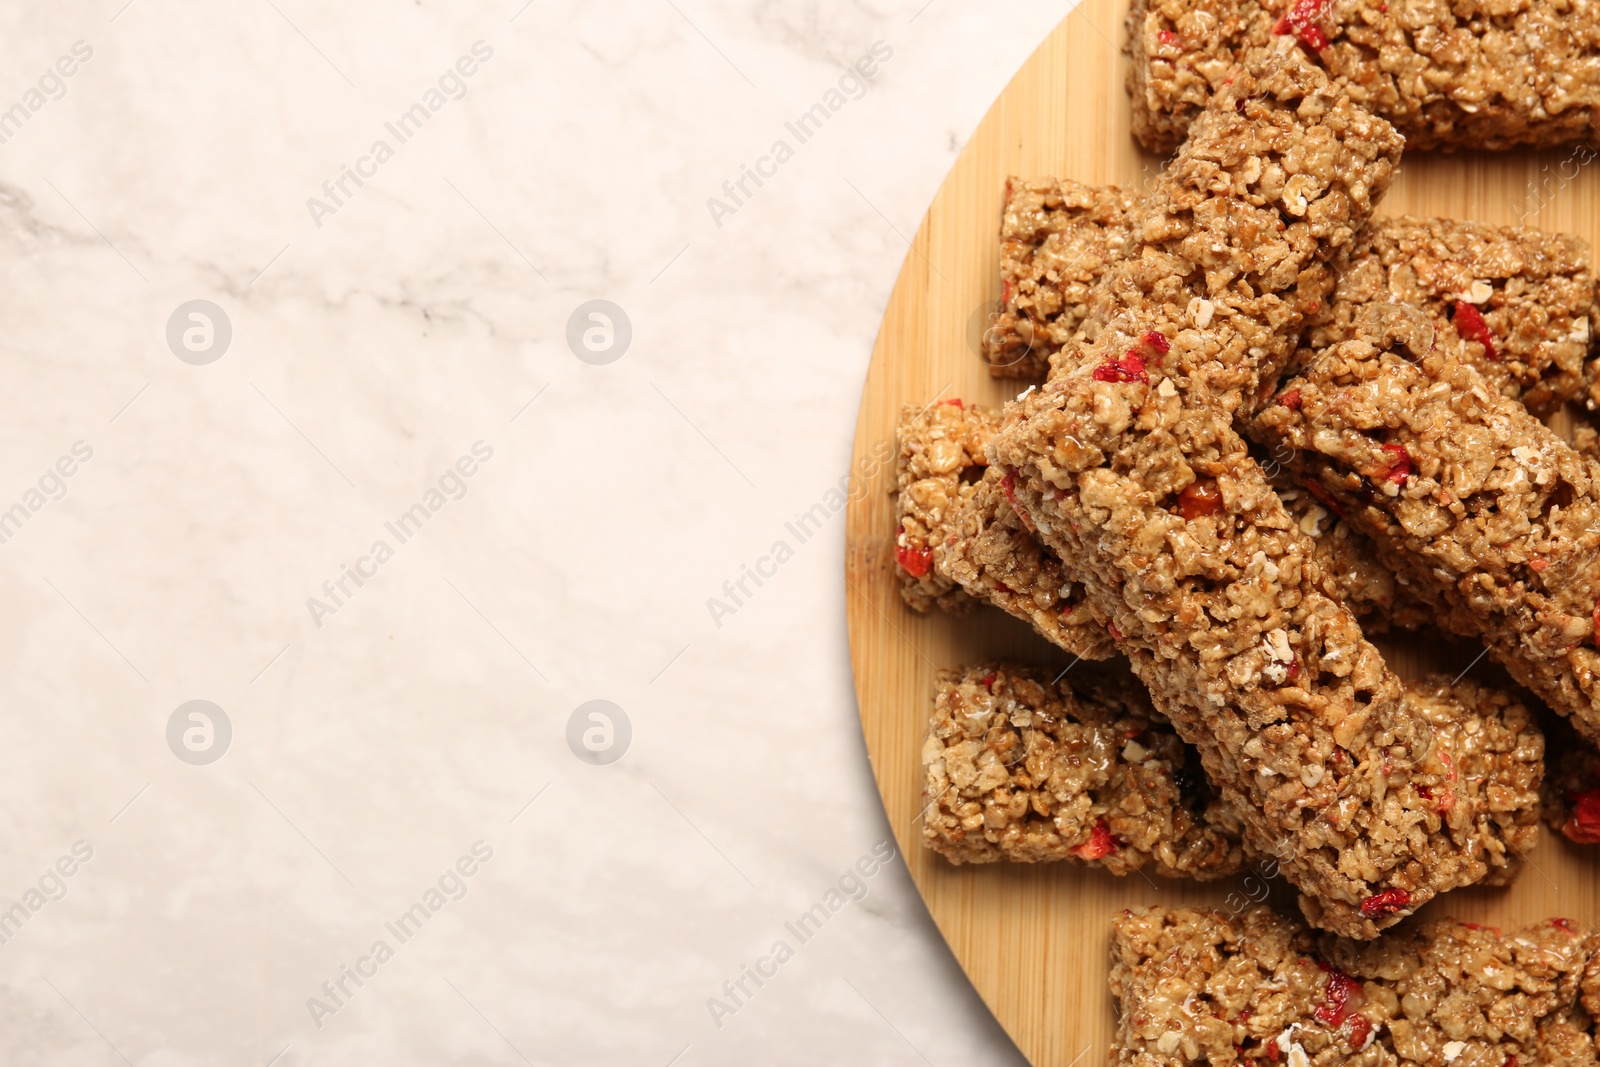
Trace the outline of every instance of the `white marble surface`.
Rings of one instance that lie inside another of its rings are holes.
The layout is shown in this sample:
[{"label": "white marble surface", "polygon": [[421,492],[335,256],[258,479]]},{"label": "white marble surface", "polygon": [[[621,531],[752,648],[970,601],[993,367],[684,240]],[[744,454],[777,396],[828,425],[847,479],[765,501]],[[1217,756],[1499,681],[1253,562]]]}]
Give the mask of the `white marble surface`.
[{"label": "white marble surface", "polygon": [[[285,0],[30,2],[0,12],[0,109],[23,104],[0,151],[1,507],[26,518],[1,547],[0,909],[21,903],[0,947],[0,1063],[21,1064],[1016,1064],[1021,1060],[963,980],[896,861],[804,945],[784,929],[887,836],[857,727],[844,632],[841,518],[835,518],[719,627],[705,604],[845,474],[857,401],[876,327],[911,233],[962,143],[1011,74],[1070,7],[1070,0],[869,0],[850,7],[807,0],[346,4]],[[893,52],[870,83],[719,227],[705,204],[880,41]],[[623,358],[602,367],[578,360],[564,340],[568,315],[593,297],[624,307],[634,334]],[[173,309],[196,298],[217,303],[233,327],[228,351],[207,366],[177,359],[164,336]],[[567,718],[592,698],[623,707],[634,733],[620,761],[594,767],[568,750]],[[222,759],[190,766],[167,746],[168,717],[192,698],[216,702],[234,730]],[[493,54],[405,145],[384,130],[480,40]],[[480,840],[493,856],[404,944],[386,928]],[[385,530],[481,440],[493,454],[406,544]],[[318,226],[306,202],[381,137],[395,152]],[[318,624],[306,603],[382,538],[395,553]],[[747,1001],[722,991],[782,939],[797,949]],[[320,989],[382,939],[395,953],[336,1002]],[[59,482],[45,473],[79,441],[93,456]],[[59,83],[48,73],[80,40],[93,55]],[[713,1019],[712,996],[739,1010]]]}]

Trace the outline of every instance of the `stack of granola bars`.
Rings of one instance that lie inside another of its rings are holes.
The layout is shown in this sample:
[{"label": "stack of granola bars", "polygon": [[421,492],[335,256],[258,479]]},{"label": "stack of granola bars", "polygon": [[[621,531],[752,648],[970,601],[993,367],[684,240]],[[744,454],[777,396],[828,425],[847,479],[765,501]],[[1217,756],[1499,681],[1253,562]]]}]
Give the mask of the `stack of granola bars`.
[{"label": "stack of granola bars", "polygon": [[[1509,882],[1537,840],[1540,815],[1575,842],[1600,843],[1600,467],[1591,430],[1567,440],[1540,420],[1567,405],[1600,409],[1597,287],[1588,246],[1574,237],[1462,220],[1372,217],[1405,148],[1577,144],[1600,127],[1600,9],[1360,0],[1133,0],[1128,42],[1136,136],[1173,156],[1145,195],[1054,179],[1008,181],[1000,232],[1002,296],[983,347],[991,374],[1034,382],[999,411],[949,401],[907,405],[900,423],[895,560],[909,607],[963,613],[985,603],[1019,618],[1084,665],[1068,673],[997,662],[953,667],[941,676],[925,746],[924,843],[954,863],[1069,861],[1178,878],[1215,879],[1264,863],[1296,887],[1303,922],[1260,908],[1225,913],[1156,909],[1123,915],[1112,936],[1119,1064],[1592,1064],[1600,982],[1600,935],[1561,918],[1509,937],[1449,921],[1393,927],[1430,899],[1462,886]],[[1425,625],[1477,642],[1526,692],[1440,677],[1401,681],[1367,635]],[[1547,776],[1538,705],[1560,715],[1561,758]]]}]

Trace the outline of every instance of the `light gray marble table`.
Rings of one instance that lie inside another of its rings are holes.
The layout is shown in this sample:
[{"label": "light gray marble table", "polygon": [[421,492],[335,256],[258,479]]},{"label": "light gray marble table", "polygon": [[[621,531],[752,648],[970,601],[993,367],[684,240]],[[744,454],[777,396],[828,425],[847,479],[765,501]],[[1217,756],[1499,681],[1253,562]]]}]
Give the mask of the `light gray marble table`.
[{"label": "light gray marble table", "polygon": [[[844,626],[841,516],[801,544],[785,528],[845,474],[860,386],[879,319],[915,226],[960,147],[1010,75],[1071,6],[1066,0],[817,3],[813,0],[322,4],[299,0],[33,2],[0,12],[0,346],[0,659],[0,812],[0,1061],[8,1065],[600,1064],[1016,1064],[1020,1059],[963,980],[898,861],[872,857],[887,833],[856,722]],[[783,538],[793,550],[734,601],[726,588]]]}]

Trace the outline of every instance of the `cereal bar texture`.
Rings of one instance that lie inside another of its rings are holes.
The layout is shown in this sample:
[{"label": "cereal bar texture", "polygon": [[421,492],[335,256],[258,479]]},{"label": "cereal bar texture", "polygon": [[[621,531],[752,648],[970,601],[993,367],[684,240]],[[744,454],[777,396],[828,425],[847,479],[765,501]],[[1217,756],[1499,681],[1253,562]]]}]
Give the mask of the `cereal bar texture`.
[{"label": "cereal bar texture", "polygon": [[1548,826],[1577,844],[1600,844],[1600,753],[1577,737],[1564,723],[1553,727],[1551,744],[1554,754],[1549,760],[1542,789],[1543,815]]},{"label": "cereal bar texture", "polygon": [[1157,153],[1172,151],[1213,94],[1222,90],[1244,51],[1281,39],[1295,40],[1316,55],[1352,100],[1395,124],[1412,149],[1499,149],[1595,142],[1600,124],[1600,13],[1587,3],[1432,3],[1421,0],[1292,0],[1262,4],[1253,0],[1133,0],[1128,20],[1129,87],[1135,137]]},{"label": "cereal bar texture", "polygon": [[1357,616],[1366,634],[1384,633],[1392,628],[1412,630],[1432,622],[1436,612],[1398,583],[1393,573],[1378,559],[1374,543],[1308,490],[1297,485],[1281,470],[1272,473],[1271,481],[1291,520],[1313,543],[1318,586],[1326,596],[1342,603]]},{"label": "cereal bar texture", "polygon": [[1450,839],[1490,868],[1485,884],[1508,884],[1538,841],[1546,745],[1533,712],[1506,692],[1465,679],[1452,680],[1442,675],[1407,682],[1403,699],[1408,707],[1434,729],[1434,746],[1406,784],[1422,806],[1432,805]]},{"label": "cereal bar texture", "polygon": [[[1527,228],[1448,219],[1392,217],[1374,219],[1351,252],[1331,298],[1312,314],[1304,334],[1305,348],[1315,351],[1356,336],[1375,315],[1391,314],[1396,304],[1422,310],[1418,329],[1460,314],[1477,335],[1466,345],[1466,356],[1507,396],[1518,398],[1539,414],[1576,399],[1600,408],[1600,376],[1590,358],[1597,317],[1595,281],[1588,244],[1580,238]],[[1050,356],[1070,342],[1087,317],[1088,292],[1129,249],[1138,198],[1116,187],[1088,187],[1072,181],[1025,181],[1010,179],[1001,232],[1001,306],[985,339],[984,356],[994,376],[1044,378]]]},{"label": "cereal bar texture", "polygon": [[936,605],[957,613],[970,610],[973,602],[950,580],[934,570],[934,546],[944,538],[944,525],[961,492],[966,474],[987,465],[983,447],[997,419],[991,412],[967,408],[960,402],[946,402],[921,407],[909,405],[903,408],[898,429],[899,445],[896,470],[897,528],[895,554],[903,599],[914,609],[926,612]]},{"label": "cereal bar texture", "polygon": [[1448,629],[1475,632],[1510,674],[1572,723],[1591,743],[1600,740],[1600,651],[1595,648],[1600,595],[1600,464],[1583,457],[1518,404],[1497,394],[1465,359],[1450,325],[1440,324],[1432,349],[1419,354],[1402,345],[1391,349],[1385,336],[1347,342],[1324,351],[1254,419],[1250,432],[1265,444],[1293,448],[1295,475],[1339,503],[1346,517],[1373,538],[1385,562],[1403,579],[1449,606]]},{"label": "cereal bar texture", "polygon": [[1245,819],[1248,845],[1278,859],[1314,925],[1367,939],[1440,892],[1483,879],[1489,867],[1438,826],[1437,812],[1404,786],[1432,745],[1431,727],[1401,702],[1401,687],[1348,609],[1320,589],[1311,546],[1232,426],[1269,395],[1308,317],[1332,291],[1330,261],[1348,249],[1390,179],[1402,143],[1391,127],[1359,108],[1296,48],[1252,57],[1202,115],[1145,205],[1135,250],[1095,289],[1085,339],[1057,354],[1047,384],[1011,405],[988,445],[989,459],[1009,475],[1013,494],[1108,625],[1179,735],[1199,749],[1207,775]]},{"label": "cereal bar texture", "polygon": [[1580,238],[1522,227],[1432,218],[1400,217],[1373,220],[1362,247],[1339,277],[1333,296],[1308,329],[1297,363],[1314,352],[1372,331],[1379,322],[1426,337],[1439,322],[1450,319],[1462,341],[1462,355],[1503,395],[1518,400],[1537,413],[1549,413],[1569,401],[1588,400],[1595,369],[1590,352],[1597,312],[1595,279],[1588,244]]},{"label": "cereal bar texture", "polygon": [[1043,379],[1049,370],[1049,356],[1070,341],[1088,314],[1089,293],[1112,264],[1126,255],[1132,243],[1132,220],[1139,198],[1131,191],[1112,186],[1095,187],[1068,180],[1024,180],[1013,177],[1007,181],[1000,234],[1001,300],[984,338],[982,353],[994,377]]},{"label": "cereal bar texture", "polygon": [[1587,458],[1600,459],[1600,432],[1593,427],[1579,424],[1573,427],[1570,443],[1574,449]]},{"label": "cereal bar texture", "polygon": [[1052,643],[1084,659],[1099,660],[1112,656],[1116,649],[1105,624],[1094,616],[1083,589],[1070,583],[1061,562],[1029,527],[1030,517],[1010,504],[1000,470],[985,469],[981,478],[963,492],[946,525],[947,536],[935,548],[935,568],[973,598],[991,604],[1024,621]]},{"label": "cereal bar texture", "polygon": [[1095,863],[1120,876],[1138,870],[1170,877],[1219,878],[1236,872],[1243,863],[1238,820],[1208,786],[1193,753],[1151,707],[1143,691],[1129,675],[1082,666],[1052,685],[1053,672],[995,664],[942,673],[922,760],[925,772],[923,839],[927,846],[955,863],[1036,862],[1072,859]]},{"label": "cereal bar texture", "polygon": [[1193,1064],[1319,1067],[1593,1067],[1597,1060],[1590,1030],[1600,998],[1594,958],[1600,937],[1568,919],[1551,919],[1508,935],[1497,929],[1445,919],[1409,925],[1375,942],[1362,943],[1318,933],[1258,905],[1239,911],[1151,908],[1126,911],[1113,922],[1110,987],[1120,1013],[1110,1062],[1117,1067],[1186,1067]]},{"label": "cereal bar texture", "polygon": [[916,610],[927,611],[936,606],[958,614],[968,612],[975,602],[987,602],[1025,621],[1054,644],[1087,659],[1104,659],[1114,652],[1109,636],[1065,577],[1060,563],[1026,529],[1023,517],[1004,501],[995,478],[985,477],[987,462],[981,447],[998,419],[994,412],[952,401],[923,408],[905,407],[898,431],[900,446],[896,558],[903,599]]}]

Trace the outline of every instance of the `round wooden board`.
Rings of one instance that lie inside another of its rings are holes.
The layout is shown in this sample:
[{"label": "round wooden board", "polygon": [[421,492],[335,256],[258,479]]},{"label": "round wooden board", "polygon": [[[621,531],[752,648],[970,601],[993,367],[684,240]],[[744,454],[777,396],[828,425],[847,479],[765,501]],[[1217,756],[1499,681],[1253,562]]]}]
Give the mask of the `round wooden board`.
[{"label": "round wooden board", "polygon": [[[1061,176],[1091,183],[1140,184],[1156,171],[1160,160],[1137,149],[1129,134],[1122,24],[1127,0],[1084,0],[1025,64],[988,113],[935,198],[913,242],[884,317],[863,393],[852,468],[866,491],[852,493],[847,522],[847,611],[856,689],[864,734],[880,793],[905,860],[934,919],[976,989],[1032,1065],[1100,1064],[1112,1036],[1113,1017],[1106,985],[1108,923],[1118,908],[1143,904],[1219,903],[1242,887],[1239,879],[1208,885],[1112,876],[1073,865],[953,867],[920,845],[921,747],[938,670],[998,655],[1065,667],[1071,659],[994,610],[959,619],[916,615],[901,602],[892,566],[894,464],[874,461],[892,443],[900,405],[956,397],[996,405],[1016,394],[1020,384],[990,380],[975,350],[983,312],[998,296],[998,225],[1005,177]],[[1555,151],[1504,155],[1408,156],[1382,211],[1533,224],[1580,235],[1600,248],[1600,176],[1584,154]],[[1508,927],[1555,915],[1600,920],[1600,889],[1581,850],[1547,833],[1524,875],[1508,890],[1473,889],[1450,894],[1425,910]],[[1379,643],[1403,677],[1427,668],[1464,670],[1479,651],[1430,637],[1424,641]]]}]

